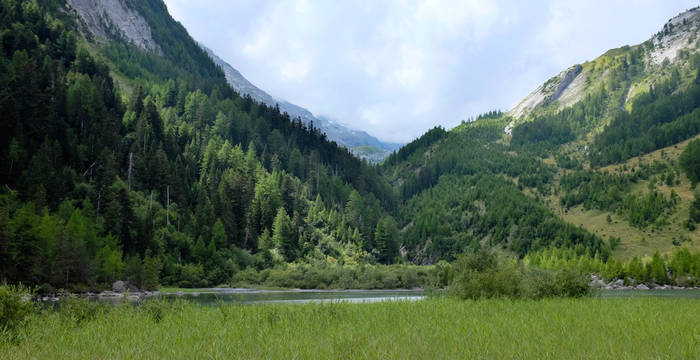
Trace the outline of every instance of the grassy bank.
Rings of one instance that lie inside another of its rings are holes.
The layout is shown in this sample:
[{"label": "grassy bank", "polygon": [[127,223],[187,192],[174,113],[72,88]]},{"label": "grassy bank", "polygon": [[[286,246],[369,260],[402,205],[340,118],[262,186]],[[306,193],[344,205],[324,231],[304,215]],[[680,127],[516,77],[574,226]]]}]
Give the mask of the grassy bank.
[{"label": "grassy bank", "polygon": [[632,359],[661,358],[700,358],[700,304],[697,300],[645,298],[623,299],[581,299],[460,301],[451,299],[433,299],[416,302],[392,302],[369,304],[323,304],[201,307],[192,304],[155,302],[143,307],[117,306],[95,316],[79,318],[61,313],[44,313],[30,319],[14,344],[0,343],[0,359],[57,358],[87,359],[96,358],[405,358],[609,358]]}]

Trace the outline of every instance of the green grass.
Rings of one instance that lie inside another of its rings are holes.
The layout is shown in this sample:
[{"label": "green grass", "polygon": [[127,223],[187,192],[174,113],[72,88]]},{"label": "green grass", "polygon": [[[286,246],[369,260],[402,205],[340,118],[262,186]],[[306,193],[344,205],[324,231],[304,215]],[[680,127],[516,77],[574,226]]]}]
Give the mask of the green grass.
[{"label": "green grass", "polygon": [[59,313],[46,313],[30,319],[17,344],[0,343],[0,359],[186,358],[341,359],[355,358],[410,359],[478,358],[517,359],[695,359],[700,358],[700,301],[689,299],[634,298],[628,299],[585,298],[532,301],[493,300],[463,301],[448,299],[433,299],[416,302],[391,302],[368,304],[333,303],[323,304],[201,307],[193,304],[155,302],[151,307],[118,306],[94,319],[77,324]]}]

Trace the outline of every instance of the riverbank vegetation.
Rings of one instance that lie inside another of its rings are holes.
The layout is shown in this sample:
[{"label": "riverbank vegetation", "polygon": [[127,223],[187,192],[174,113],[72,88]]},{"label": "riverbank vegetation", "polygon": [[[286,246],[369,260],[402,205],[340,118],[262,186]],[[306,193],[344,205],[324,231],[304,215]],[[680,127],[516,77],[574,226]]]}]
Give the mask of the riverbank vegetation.
[{"label": "riverbank vegetation", "polygon": [[292,305],[226,305],[206,307],[183,302],[154,301],[138,307],[127,305],[95,307],[89,311],[47,311],[29,316],[11,341],[0,341],[0,359],[43,358],[282,358],[506,358],[534,359],[549,358],[699,358],[698,338],[700,303],[696,299],[666,298],[601,298],[528,300],[490,299],[461,301],[449,298],[436,298],[415,302],[388,302],[368,304],[335,303]]}]

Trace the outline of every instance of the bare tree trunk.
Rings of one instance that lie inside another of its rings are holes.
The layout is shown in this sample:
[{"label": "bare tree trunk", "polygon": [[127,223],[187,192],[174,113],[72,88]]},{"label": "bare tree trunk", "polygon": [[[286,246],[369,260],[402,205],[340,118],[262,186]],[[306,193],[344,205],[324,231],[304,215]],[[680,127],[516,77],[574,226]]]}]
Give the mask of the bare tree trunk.
[{"label": "bare tree trunk", "polygon": [[131,190],[132,173],[133,163],[133,152],[130,152],[129,155],[128,177],[128,189]]},{"label": "bare tree trunk", "polygon": [[169,184],[167,187],[167,202],[166,219],[167,225],[170,225],[169,218],[170,201],[169,196]]}]

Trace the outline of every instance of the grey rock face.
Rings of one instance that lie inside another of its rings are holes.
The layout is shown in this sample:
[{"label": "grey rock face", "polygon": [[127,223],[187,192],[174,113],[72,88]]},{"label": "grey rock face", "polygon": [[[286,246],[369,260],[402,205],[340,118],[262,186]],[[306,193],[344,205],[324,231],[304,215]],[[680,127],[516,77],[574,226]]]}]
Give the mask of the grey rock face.
[{"label": "grey rock face", "polygon": [[150,27],[147,22],[138,12],[133,9],[129,8],[123,0],[67,0],[68,5],[77,12],[84,21],[91,32],[95,35],[105,39],[109,39],[115,36],[119,36],[139,47],[146,50],[162,53],[158,44],[153,40]]}]

